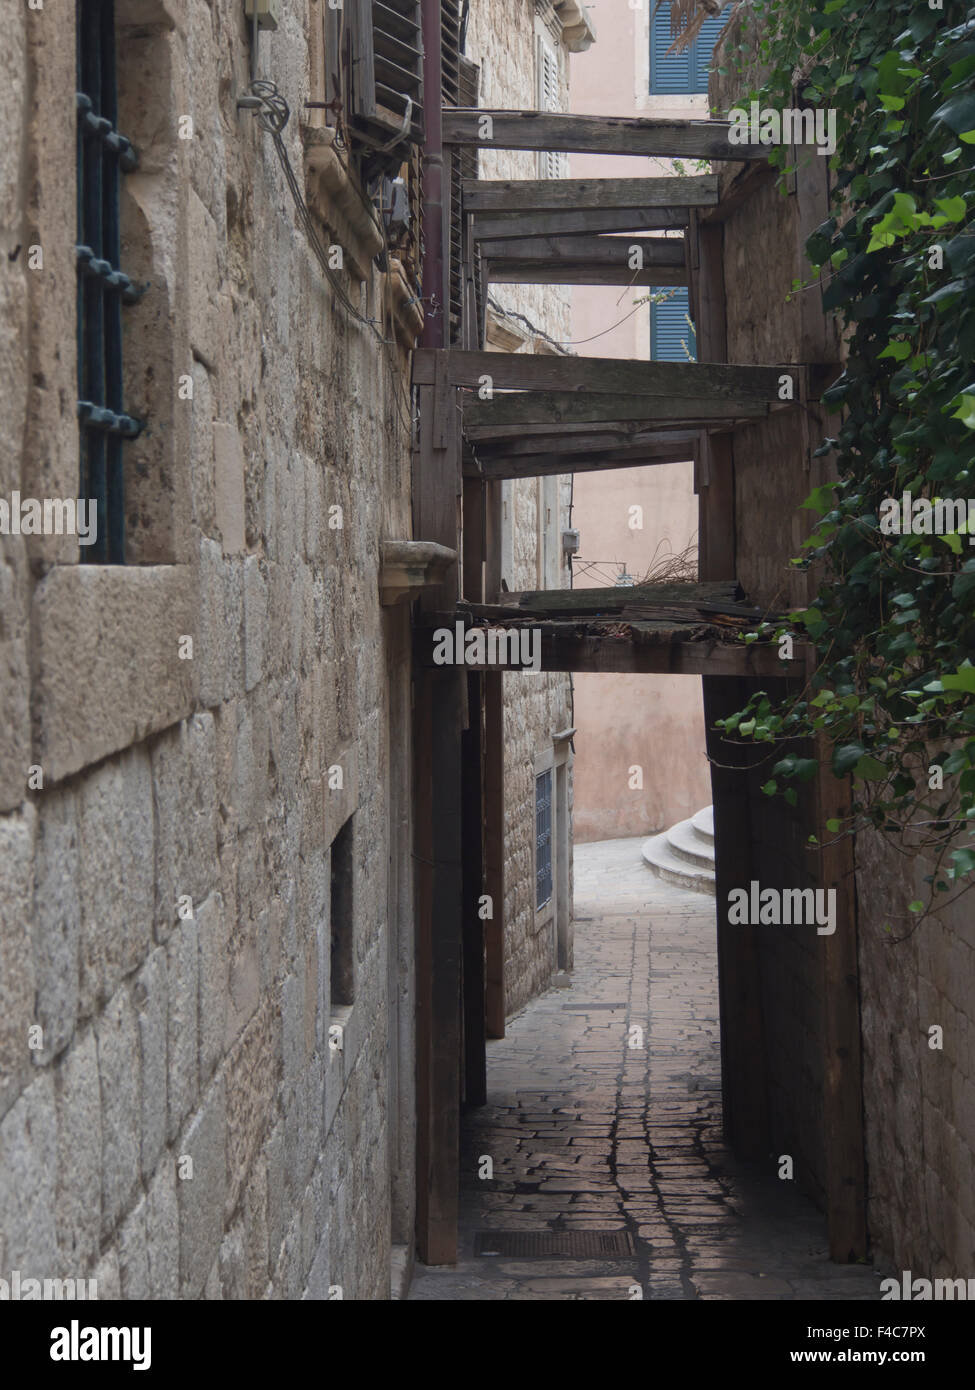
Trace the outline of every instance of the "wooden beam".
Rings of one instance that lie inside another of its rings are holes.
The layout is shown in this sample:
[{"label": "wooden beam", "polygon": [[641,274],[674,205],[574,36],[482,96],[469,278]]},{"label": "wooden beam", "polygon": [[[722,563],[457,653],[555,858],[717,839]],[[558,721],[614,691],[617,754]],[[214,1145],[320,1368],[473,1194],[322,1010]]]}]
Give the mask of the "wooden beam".
[{"label": "wooden beam", "polygon": [[472,220],[472,236],[475,241],[548,237],[562,235],[601,234],[679,230],[687,227],[691,209],[645,207],[637,209],[579,209],[557,212],[504,212],[476,215]]},{"label": "wooden beam", "polygon": [[443,137],[445,144],[472,145],[489,149],[507,149],[723,160],[767,160],[770,146],[730,144],[728,123],[723,121],[594,116],[530,111],[447,108],[443,113]]},{"label": "wooden beam", "polygon": [[[605,431],[597,433],[565,433],[560,431],[543,435],[520,435],[511,439],[485,442],[478,450],[478,458],[482,461],[496,462],[502,459],[553,453],[602,455],[603,453],[637,451],[653,454],[659,450],[662,455],[676,449],[691,449],[699,436],[694,431]],[[683,460],[692,456],[688,453],[681,456]]]},{"label": "wooden beam", "polygon": [[[777,645],[764,643],[749,645],[714,641],[636,642],[623,638],[589,634],[581,636],[555,636],[542,628],[540,670],[544,672],[661,674],[754,677],[764,680],[796,679],[803,676],[805,668],[803,653],[797,647],[798,657],[788,663],[779,659]],[[434,629],[417,630],[417,660],[428,668],[432,663]],[[533,674],[523,669],[507,668],[510,675],[531,681]],[[474,665],[464,668],[470,670],[499,671],[498,666]]]},{"label": "wooden beam", "polygon": [[647,287],[686,285],[687,279],[685,268],[660,267],[631,270],[624,264],[615,266],[593,263],[572,264],[531,259],[523,261],[486,261],[488,282],[498,284],[595,285]]},{"label": "wooden beam", "polygon": [[693,460],[698,436],[692,432],[681,436],[687,443],[617,450],[598,455],[563,453],[532,454],[513,457],[505,455],[479,459],[477,463],[471,462],[464,466],[466,475],[490,480],[571,474],[595,471],[613,471],[621,469],[681,463]]},{"label": "wooden beam", "polygon": [[542,238],[521,238],[482,243],[481,248],[489,280],[495,283],[593,284],[656,286],[682,285],[687,282],[684,238],[671,237],[562,236]]},{"label": "wooden beam", "polygon": [[488,1038],[503,1038],[505,1034],[504,914],[505,910],[505,789],[504,676],[497,670],[484,675],[485,701],[484,748],[484,891],[491,899],[492,915],[484,921],[485,949],[485,1027]]},{"label": "wooden beam", "polygon": [[718,180],[715,174],[689,177],[634,178],[614,179],[473,180],[463,182],[464,212],[480,213],[558,211],[593,209],[675,208],[716,206],[718,199]]},{"label": "wooden beam", "polygon": [[720,422],[730,424],[736,419],[765,417],[769,407],[762,401],[740,399],[733,401],[684,396],[670,398],[608,395],[596,393],[534,391],[496,395],[492,401],[469,400],[464,403],[464,426],[466,437],[474,442],[485,434],[490,437],[497,426],[540,424],[550,428],[561,423],[597,425],[637,420],[647,431],[664,422],[679,424],[683,430]]},{"label": "wooden beam", "polygon": [[685,266],[683,237],[620,237],[592,235],[565,236],[513,239],[481,243],[481,254],[491,262],[545,260],[569,264],[590,264],[604,266],[623,266],[628,268],[633,248],[639,249],[642,264],[647,267],[678,268]]},{"label": "wooden beam", "polygon": [[[786,366],[731,366],[723,363],[647,361],[536,354],[417,350],[413,360],[413,384],[422,386],[434,382],[442,360],[447,384],[481,392],[486,378],[494,391],[542,392],[547,391],[592,394],[628,395],[665,401],[675,396],[719,404],[760,403],[764,405],[779,402],[779,377],[790,373],[795,383],[799,369]],[[496,396],[485,404],[497,404],[500,398]]]}]

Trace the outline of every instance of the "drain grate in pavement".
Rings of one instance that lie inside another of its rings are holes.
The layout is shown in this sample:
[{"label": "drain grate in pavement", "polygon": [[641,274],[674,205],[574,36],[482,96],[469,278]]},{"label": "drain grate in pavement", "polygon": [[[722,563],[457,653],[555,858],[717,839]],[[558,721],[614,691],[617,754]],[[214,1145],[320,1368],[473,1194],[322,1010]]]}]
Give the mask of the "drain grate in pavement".
[{"label": "drain grate in pavement", "polygon": [[631,1256],[635,1253],[632,1239],[628,1231],[588,1231],[544,1232],[499,1230],[476,1232],[473,1252],[477,1257],[496,1256],[514,1258],[589,1258]]},{"label": "drain grate in pavement", "polygon": [[616,1001],[618,1002],[600,1003],[578,1003],[566,1004],[562,1006],[562,1011],[585,1012],[600,1010],[615,1010],[627,1007],[627,1001]]}]

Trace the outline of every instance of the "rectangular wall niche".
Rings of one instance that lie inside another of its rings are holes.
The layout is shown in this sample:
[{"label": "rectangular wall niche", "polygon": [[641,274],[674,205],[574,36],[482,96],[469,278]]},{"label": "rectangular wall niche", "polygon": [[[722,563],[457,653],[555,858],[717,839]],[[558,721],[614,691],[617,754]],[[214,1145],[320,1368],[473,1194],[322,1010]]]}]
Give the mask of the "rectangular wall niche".
[{"label": "rectangular wall niche", "polygon": [[536,911],[540,911],[551,901],[553,893],[552,831],[553,827],[552,769],[550,768],[536,777]]},{"label": "rectangular wall niche", "polygon": [[353,816],[341,828],[331,846],[331,881],[330,904],[331,956],[330,982],[332,1006],[348,1006],[354,1002],[354,946],[353,923],[354,919],[353,866]]}]

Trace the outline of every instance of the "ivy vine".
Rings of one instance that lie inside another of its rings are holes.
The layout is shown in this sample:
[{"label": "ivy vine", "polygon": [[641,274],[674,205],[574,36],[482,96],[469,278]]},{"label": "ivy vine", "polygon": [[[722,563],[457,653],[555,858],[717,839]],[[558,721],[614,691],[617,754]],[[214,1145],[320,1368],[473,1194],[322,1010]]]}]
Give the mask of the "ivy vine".
[{"label": "ivy vine", "polygon": [[[811,606],[789,619],[817,648],[817,672],[803,693],[775,701],[763,692],[721,725],[727,735],[763,744],[825,735],[835,775],[853,777],[852,815],[825,827],[834,836],[868,825],[932,856],[931,898],[975,872],[975,504],[968,534],[967,505],[975,486],[975,10],[932,9],[924,0],[757,0],[758,57],[768,76],[753,98],[769,109],[819,105],[837,110],[833,214],[807,241],[806,253],[815,273],[825,272],[824,307],[840,316],[849,352],[844,373],[823,397],[843,421],[836,437],[823,441],[817,455],[834,454],[839,481],[815,490],[803,505],[819,518],[796,566],[816,565],[821,581]],[[790,753],[776,761],[763,791],[796,801],[796,784],[816,777],[818,761]],[[922,529],[936,499],[961,503],[944,535]],[[892,530],[883,520],[909,493],[915,529]],[[772,158],[782,169],[786,152],[776,148]]]}]

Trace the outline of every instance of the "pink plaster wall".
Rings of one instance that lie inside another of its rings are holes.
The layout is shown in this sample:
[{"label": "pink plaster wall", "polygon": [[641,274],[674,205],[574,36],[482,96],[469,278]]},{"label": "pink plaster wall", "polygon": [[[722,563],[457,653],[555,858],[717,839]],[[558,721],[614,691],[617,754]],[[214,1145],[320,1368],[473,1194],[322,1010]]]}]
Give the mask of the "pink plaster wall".
[{"label": "pink plaster wall", "polygon": [[[711,801],[700,684],[696,678],[611,675],[580,675],[575,678],[574,834],[578,842],[651,833],[690,815]],[[659,544],[667,542],[678,552],[697,536],[697,510],[691,463],[575,476],[573,523],[581,532],[580,559],[624,562],[630,575],[644,575]],[[578,113],[616,115],[658,114],[703,117],[707,114],[706,96],[657,98],[649,95],[648,5],[634,12],[621,0],[591,6],[598,40],[587,52],[572,56],[572,110]],[[572,302],[573,350],[584,356],[648,359],[650,354],[650,307],[634,304],[647,290],[616,287],[575,287]],[[668,160],[572,155],[571,177],[655,177],[672,172]],[[643,530],[629,528],[629,507],[635,504],[643,507]],[[642,766],[643,790],[629,788],[630,767]],[[594,587],[605,581],[584,576],[575,579],[578,587]]]}]

